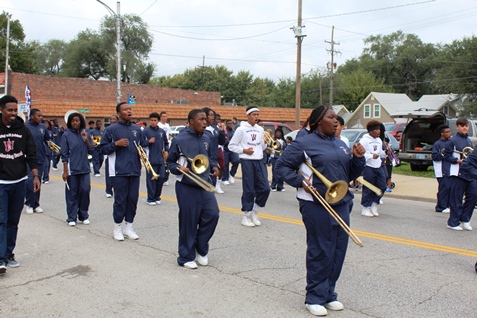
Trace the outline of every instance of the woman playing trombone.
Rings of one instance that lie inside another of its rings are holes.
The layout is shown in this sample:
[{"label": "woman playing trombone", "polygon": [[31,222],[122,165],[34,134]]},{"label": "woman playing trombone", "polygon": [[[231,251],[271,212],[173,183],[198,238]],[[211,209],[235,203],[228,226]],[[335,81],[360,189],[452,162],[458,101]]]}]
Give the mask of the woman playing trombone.
[{"label": "woman playing trombone", "polygon": [[[212,149],[209,137],[203,133],[207,125],[205,111],[198,109],[189,111],[188,118],[189,126],[173,139],[167,160],[167,164],[171,173],[176,175],[176,181],[175,190],[179,207],[179,254],[177,261],[179,265],[189,269],[194,269],[198,267],[196,261],[203,266],[208,265],[209,242],[213,235],[219,219],[219,208],[214,194],[215,186],[211,184],[210,173],[211,169],[216,177],[220,173],[216,162],[210,158],[212,151],[217,151],[217,147]],[[192,159],[198,155],[202,155],[202,160]],[[198,173],[193,173],[194,169]]]},{"label": "woman playing trombone", "polygon": [[[336,299],[335,286],[340,274],[344,261],[348,243],[348,236],[346,231],[330,216],[331,212],[322,205],[311,193],[313,189],[324,197],[328,189],[321,179],[317,177],[305,163],[309,163],[324,176],[332,182],[340,180],[351,181],[360,176],[365,164],[364,155],[365,150],[361,144],[357,143],[350,149],[339,139],[334,136],[338,126],[337,116],[330,107],[318,106],[312,112],[310,116],[310,129],[309,134],[297,139],[290,144],[277,162],[276,169],[281,178],[290,185],[297,188],[297,197],[301,214],[307,233],[307,254],[306,258],[307,276],[307,282],[305,304],[309,311],[314,315],[322,316],[327,314],[327,310],[342,310],[344,305]],[[345,223],[349,225],[349,201],[354,198],[345,185],[340,191],[346,192],[343,199],[335,203],[332,207]]]}]

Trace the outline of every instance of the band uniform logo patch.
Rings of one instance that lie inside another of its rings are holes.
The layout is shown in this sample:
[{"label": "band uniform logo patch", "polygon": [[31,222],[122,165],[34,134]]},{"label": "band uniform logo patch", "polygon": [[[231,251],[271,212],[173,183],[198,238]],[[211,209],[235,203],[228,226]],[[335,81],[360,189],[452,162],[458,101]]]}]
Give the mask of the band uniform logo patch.
[{"label": "band uniform logo patch", "polygon": [[206,142],[204,142],[204,146],[206,150],[207,152],[209,148],[209,144]]},{"label": "band uniform logo patch", "polygon": [[134,138],[138,137],[137,136],[137,132],[138,131],[134,130],[132,132]]},{"label": "band uniform logo patch", "polygon": [[377,151],[377,145],[374,145],[373,147],[374,151]]},{"label": "band uniform logo patch", "polygon": [[39,130],[41,134],[44,134],[44,130],[45,129],[41,128]]},{"label": "band uniform logo patch", "polygon": [[13,150],[15,141],[13,140],[12,142],[9,138],[8,141],[4,141],[3,144],[4,142],[5,151],[7,152],[11,152],[9,151]]},{"label": "band uniform logo patch", "polygon": [[348,151],[349,150],[345,147],[340,147],[344,152],[345,154],[349,154]]},{"label": "band uniform logo patch", "polygon": [[257,135],[255,134],[251,134],[251,138],[253,142],[254,141],[257,139]]}]

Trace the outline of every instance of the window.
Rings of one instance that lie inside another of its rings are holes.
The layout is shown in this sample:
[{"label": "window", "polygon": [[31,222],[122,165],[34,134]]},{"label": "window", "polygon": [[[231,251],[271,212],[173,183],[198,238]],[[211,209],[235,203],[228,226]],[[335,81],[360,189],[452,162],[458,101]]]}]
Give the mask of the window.
[{"label": "window", "polygon": [[449,105],[448,107],[447,105],[443,107],[443,112],[445,115],[449,115]]},{"label": "window", "polygon": [[373,117],[376,118],[380,118],[380,104],[374,104],[374,113]]},{"label": "window", "polygon": [[367,104],[369,105],[364,105],[364,118],[370,118],[371,116],[371,105]]}]

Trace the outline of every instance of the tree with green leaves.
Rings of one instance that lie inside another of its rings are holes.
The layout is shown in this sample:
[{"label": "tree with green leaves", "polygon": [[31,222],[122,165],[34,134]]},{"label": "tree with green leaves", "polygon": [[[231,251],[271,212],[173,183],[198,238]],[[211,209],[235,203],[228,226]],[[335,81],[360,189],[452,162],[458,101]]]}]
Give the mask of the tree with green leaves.
[{"label": "tree with green leaves", "polygon": [[38,67],[39,73],[45,75],[49,76],[53,76],[61,74],[63,70],[63,65],[66,53],[68,43],[62,40],[53,39],[42,45],[38,42],[34,41],[35,49],[35,62]]},{"label": "tree with green leaves", "polygon": [[[14,72],[33,73],[37,73],[38,69],[35,63],[34,54],[35,44],[25,42],[25,34],[22,26],[19,20],[10,19],[10,30],[9,53],[9,63],[10,69]],[[3,52],[5,52],[7,37],[7,14],[4,10],[0,16],[0,46]],[[5,54],[0,54],[0,65],[5,65],[6,58]]]},{"label": "tree with green leaves", "polygon": [[443,46],[439,55],[437,57],[435,62],[442,66],[437,70],[434,82],[440,93],[445,94],[456,94],[458,99],[461,110],[461,115],[466,116],[477,116],[477,37],[473,36],[457,40]]},{"label": "tree with green leaves", "polygon": [[[121,81],[131,83],[136,83],[141,84],[149,82],[152,77],[155,68],[154,64],[147,62],[153,43],[153,35],[147,30],[148,26],[138,15],[129,14],[121,15]],[[103,20],[100,27],[99,35],[103,42],[104,49],[107,56],[106,72],[111,79],[116,79],[116,17],[106,16]]]}]

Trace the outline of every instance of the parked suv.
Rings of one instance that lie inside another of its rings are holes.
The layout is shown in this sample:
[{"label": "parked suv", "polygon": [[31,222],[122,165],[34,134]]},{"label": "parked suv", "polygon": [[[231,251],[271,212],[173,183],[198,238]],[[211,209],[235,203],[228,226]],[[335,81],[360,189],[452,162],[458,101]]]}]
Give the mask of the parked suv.
[{"label": "parked suv", "polygon": [[[401,136],[399,157],[400,161],[409,162],[412,171],[426,171],[428,167],[432,165],[432,147],[435,142],[440,139],[440,135],[438,131],[438,127],[443,124],[447,124],[450,128],[453,136],[457,133],[456,126],[456,118],[446,118],[444,113],[436,111],[414,111],[410,112],[403,112],[390,115],[395,118],[408,118],[408,123]],[[472,120],[469,120],[469,129],[468,134],[475,148],[477,144],[477,132],[475,124]]]},{"label": "parked suv", "polygon": [[263,128],[266,132],[268,128],[272,130],[272,134],[274,134],[276,129],[279,128],[281,128],[284,136],[289,133],[293,131],[293,129],[288,125],[283,123],[277,122],[263,122]]}]

